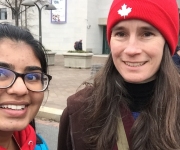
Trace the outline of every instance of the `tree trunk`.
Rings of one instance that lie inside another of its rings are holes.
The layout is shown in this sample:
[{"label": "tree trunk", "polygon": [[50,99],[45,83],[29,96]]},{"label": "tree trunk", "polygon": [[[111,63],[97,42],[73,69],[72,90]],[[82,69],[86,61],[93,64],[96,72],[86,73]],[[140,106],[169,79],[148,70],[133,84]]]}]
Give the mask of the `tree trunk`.
[{"label": "tree trunk", "polygon": [[15,17],[15,25],[18,26],[19,26],[18,16],[20,15],[18,15],[19,9],[18,11],[19,8],[18,7],[17,0],[15,0],[15,8],[13,9],[15,9],[14,13]]},{"label": "tree trunk", "polygon": [[18,26],[19,26],[19,18],[18,20],[19,16],[17,12],[16,11],[15,18],[15,25]]}]

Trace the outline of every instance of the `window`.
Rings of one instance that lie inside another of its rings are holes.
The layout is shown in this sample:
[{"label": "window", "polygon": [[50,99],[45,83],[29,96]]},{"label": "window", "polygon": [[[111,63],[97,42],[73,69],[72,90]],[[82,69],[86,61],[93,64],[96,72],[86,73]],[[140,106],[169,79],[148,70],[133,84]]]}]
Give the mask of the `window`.
[{"label": "window", "polygon": [[0,20],[6,20],[7,18],[7,9],[5,8],[0,8]]}]

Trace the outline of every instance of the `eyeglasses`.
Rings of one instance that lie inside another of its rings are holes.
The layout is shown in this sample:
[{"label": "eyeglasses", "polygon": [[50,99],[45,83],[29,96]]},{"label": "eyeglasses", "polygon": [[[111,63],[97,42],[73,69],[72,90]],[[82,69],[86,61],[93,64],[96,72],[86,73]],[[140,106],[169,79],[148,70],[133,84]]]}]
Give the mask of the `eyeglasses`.
[{"label": "eyeglasses", "polygon": [[48,86],[50,81],[52,78],[53,77],[49,75],[44,73],[38,72],[31,72],[23,74],[21,74],[6,68],[0,67],[0,89],[5,89],[11,87],[15,82],[18,77],[21,77],[23,80],[28,90],[36,92],[42,92],[46,90]]}]

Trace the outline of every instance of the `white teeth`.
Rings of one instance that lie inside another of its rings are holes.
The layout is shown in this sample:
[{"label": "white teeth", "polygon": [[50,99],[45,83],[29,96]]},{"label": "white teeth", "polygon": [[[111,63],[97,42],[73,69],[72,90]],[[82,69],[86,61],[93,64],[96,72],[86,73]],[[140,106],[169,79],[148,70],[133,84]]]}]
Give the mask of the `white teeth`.
[{"label": "white teeth", "polygon": [[17,110],[21,110],[25,108],[25,105],[0,105],[0,108],[7,109],[7,108],[10,109]]},{"label": "white teeth", "polygon": [[131,67],[138,67],[143,65],[145,63],[140,62],[142,63],[135,63],[125,62],[125,64]]}]

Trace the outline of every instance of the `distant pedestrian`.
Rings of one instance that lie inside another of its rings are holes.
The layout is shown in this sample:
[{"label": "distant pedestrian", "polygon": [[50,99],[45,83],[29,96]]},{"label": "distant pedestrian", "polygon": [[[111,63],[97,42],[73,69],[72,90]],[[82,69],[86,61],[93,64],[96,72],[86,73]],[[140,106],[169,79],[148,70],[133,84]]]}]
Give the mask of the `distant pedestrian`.
[{"label": "distant pedestrian", "polygon": [[82,50],[82,41],[81,39],[78,43],[78,50]]},{"label": "distant pedestrian", "polygon": [[77,50],[82,50],[82,40],[78,41],[77,40],[74,44],[74,49]]},{"label": "distant pedestrian", "polygon": [[80,42],[76,41],[74,44],[74,49],[77,50],[78,50],[78,43]]}]

